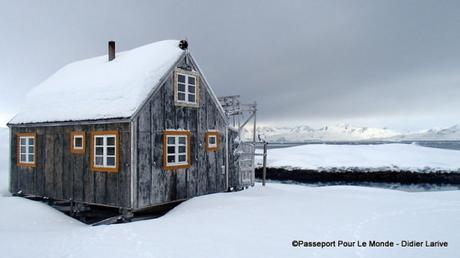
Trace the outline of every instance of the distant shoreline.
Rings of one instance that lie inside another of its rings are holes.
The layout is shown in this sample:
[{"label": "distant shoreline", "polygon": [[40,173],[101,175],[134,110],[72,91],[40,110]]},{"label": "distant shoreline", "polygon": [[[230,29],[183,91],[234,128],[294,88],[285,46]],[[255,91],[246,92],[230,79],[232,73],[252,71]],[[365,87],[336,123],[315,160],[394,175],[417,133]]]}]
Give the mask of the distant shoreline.
[{"label": "distant shoreline", "polygon": [[[428,173],[401,170],[401,171],[382,170],[378,171],[366,169],[346,170],[339,169],[328,171],[323,171],[307,169],[293,169],[275,168],[267,167],[267,179],[282,181],[293,181],[301,183],[332,183],[336,182],[355,183],[373,182],[380,183],[420,184],[424,183],[435,184],[449,184],[460,185],[460,173],[456,172],[445,172],[441,170]],[[262,168],[258,167],[255,172],[256,179],[262,179]]]}]

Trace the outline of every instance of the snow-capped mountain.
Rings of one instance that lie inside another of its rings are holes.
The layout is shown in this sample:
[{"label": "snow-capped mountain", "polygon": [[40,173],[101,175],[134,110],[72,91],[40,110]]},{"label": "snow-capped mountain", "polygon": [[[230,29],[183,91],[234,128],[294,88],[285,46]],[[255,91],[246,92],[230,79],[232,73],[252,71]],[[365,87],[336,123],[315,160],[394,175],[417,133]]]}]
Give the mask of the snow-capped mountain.
[{"label": "snow-capped mountain", "polygon": [[[456,125],[448,128],[440,129],[431,129],[418,132],[406,133],[402,133],[385,128],[354,127],[347,124],[337,124],[339,125],[327,126],[319,128],[314,128],[305,125],[299,126],[293,126],[273,127],[265,126],[257,128],[257,134],[263,140],[270,142],[286,143],[293,142],[320,141],[357,141],[370,140],[393,141],[403,141],[444,140],[460,140],[460,125]],[[252,135],[252,131],[245,129],[243,133],[243,137],[248,140]]]},{"label": "snow-capped mountain", "polygon": [[[257,128],[257,133],[261,139],[271,142],[293,142],[316,141],[352,141],[373,139],[395,137],[400,134],[385,128],[354,127],[347,124],[338,124],[340,125],[329,126],[325,126],[318,129],[307,126],[281,127],[268,127],[266,126]],[[245,130],[244,135],[251,135],[250,131]]]},{"label": "snow-capped mountain", "polygon": [[455,125],[449,128],[439,129],[431,129],[413,133],[405,134],[401,134],[390,138],[387,140],[402,140],[400,141],[409,140],[426,140],[441,141],[460,140],[460,125]]}]

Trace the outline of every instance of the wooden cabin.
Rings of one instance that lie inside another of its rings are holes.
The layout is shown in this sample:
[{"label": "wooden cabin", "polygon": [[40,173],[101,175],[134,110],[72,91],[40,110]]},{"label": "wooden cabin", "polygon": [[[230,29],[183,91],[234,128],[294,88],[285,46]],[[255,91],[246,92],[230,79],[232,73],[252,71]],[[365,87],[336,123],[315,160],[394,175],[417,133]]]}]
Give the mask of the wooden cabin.
[{"label": "wooden cabin", "polygon": [[241,158],[246,155],[245,164],[251,163],[253,149],[243,152],[237,150],[249,148],[239,141],[238,132],[230,126],[228,117],[196,62],[188,50],[186,41],[166,40],[115,54],[115,43],[110,41],[108,55],[75,62],[64,67],[31,91],[25,98],[21,111],[9,122],[11,146],[10,192],[14,194],[70,201],[76,203],[114,207],[131,211],[187,199],[201,195],[248,187],[254,184],[254,169],[243,172]]}]

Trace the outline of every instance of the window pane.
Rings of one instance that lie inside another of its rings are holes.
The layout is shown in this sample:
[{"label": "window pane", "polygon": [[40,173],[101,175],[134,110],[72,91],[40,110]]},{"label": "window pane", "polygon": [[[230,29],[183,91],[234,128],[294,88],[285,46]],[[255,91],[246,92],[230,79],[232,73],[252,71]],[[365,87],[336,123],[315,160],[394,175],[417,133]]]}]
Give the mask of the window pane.
[{"label": "window pane", "polygon": [[214,136],[210,136],[209,139],[209,143],[211,144],[215,144],[216,142],[216,137]]},{"label": "window pane", "polygon": [[179,146],[179,153],[186,153],[186,146]]},{"label": "window pane", "polygon": [[25,146],[21,146],[20,151],[20,153],[26,153],[26,147]]},{"label": "window pane", "polygon": [[175,156],[173,155],[169,155],[167,158],[167,162],[170,163],[174,163],[175,161]]},{"label": "window pane", "polygon": [[181,82],[185,83],[185,76],[183,75],[178,75],[178,81]]},{"label": "window pane", "polygon": [[97,164],[95,165],[102,166],[103,164],[103,158],[101,157],[96,157],[95,163]]},{"label": "window pane", "polygon": [[24,138],[20,138],[20,145],[25,145],[26,143],[26,139]]},{"label": "window pane", "polygon": [[26,162],[26,155],[25,154],[21,154],[20,157],[20,161],[22,162]]},{"label": "window pane", "polygon": [[188,97],[188,101],[191,102],[195,102],[195,95],[189,95]]},{"label": "window pane", "polygon": [[114,146],[115,144],[115,137],[107,137],[107,145]]},{"label": "window pane", "polygon": [[178,91],[181,92],[185,92],[185,84],[178,84]]},{"label": "window pane", "polygon": [[115,155],[115,147],[108,147],[107,150],[107,155]]},{"label": "window pane", "polygon": [[190,86],[188,87],[189,93],[191,93],[195,94],[195,86]]},{"label": "window pane", "polygon": [[96,147],[96,155],[103,155],[103,147]]},{"label": "window pane", "polygon": [[29,145],[34,145],[34,138],[29,138],[28,141]]},{"label": "window pane", "polygon": [[190,76],[188,78],[188,83],[194,85],[195,85],[195,78]]},{"label": "window pane", "polygon": [[175,147],[173,146],[168,146],[167,151],[168,154],[174,154],[175,152]]},{"label": "window pane", "polygon": [[168,137],[168,144],[175,144],[175,137],[169,136]]},{"label": "window pane", "polygon": [[184,136],[180,136],[179,139],[179,144],[185,144],[186,142],[186,137]]},{"label": "window pane", "polygon": [[34,153],[34,146],[29,146],[28,149],[29,154],[30,153]]},{"label": "window pane", "polygon": [[110,166],[114,166],[115,164],[115,157],[108,157],[107,160],[107,165]]},{"label": "window pane", "polygon": [[96,137],[96,145],[103,145],[103,138],[101,137]]},{"label": "window pane", "polygon": [[82,147],[82,138],[80,137],[75,137],[75,147],[79,147],[78,148]]},{"label": "window pane", "polygon": [[183,101],[185,101],[185,94],[183,93],[178,93],[178,100]]},{"label": "window pane", "polygon": [[27,161],[31,162],[34,162],[34,155],[29,155],[28,158],[29,156],[29,160]]},{"label": "window pane", "polygon": [[185,162],[186,160],[186,155],[179,155],[179,162]]}]

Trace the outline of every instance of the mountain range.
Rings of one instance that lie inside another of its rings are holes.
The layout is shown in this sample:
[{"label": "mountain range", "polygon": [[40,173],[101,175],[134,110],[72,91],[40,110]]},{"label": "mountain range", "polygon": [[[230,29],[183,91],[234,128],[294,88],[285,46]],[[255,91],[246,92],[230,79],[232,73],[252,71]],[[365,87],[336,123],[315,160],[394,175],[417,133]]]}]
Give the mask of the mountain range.
[{"label": "mountain range", "polygon": [[[339,125],[325,126],[318,128],[314,128],[306,125],[296,126],[289,126],[277,127],[263,126],[257,128],[257,134],[261,140],[265,140],[269,142],[285,143],[296,142],[319,141],[425,141],[432,140],[437,141],[460,140],[460,125],[456,125],[448,128],[438,129],[432,129],[416,132],[403,133],[384,128],[356,127],[346,124],[337,124]],[[245,128],[243,132],[243,138],[250,140],[252,130]]]}]

